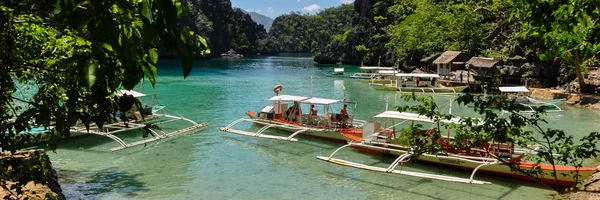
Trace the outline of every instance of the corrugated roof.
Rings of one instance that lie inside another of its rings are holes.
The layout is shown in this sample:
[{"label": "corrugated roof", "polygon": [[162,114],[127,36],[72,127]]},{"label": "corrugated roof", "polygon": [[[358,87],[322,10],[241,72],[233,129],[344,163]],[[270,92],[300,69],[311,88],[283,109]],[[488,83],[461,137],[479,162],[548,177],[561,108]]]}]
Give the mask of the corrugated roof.
[{"label": "corrugated roof", "polygon": [[299,101],[307,99],[308,97],[295,96],[289,95],[278,95],[280,96],[275,96],[269,99],[271,101]]},{"label": "corrugated roof", "polygon": [[516,86],[512,87],[499,87],[499,90],[502,92],[513,92],[517,93],[524,92],[529,92],[529,90],[524,86]]},{"label": "corrugated roof", "polygon": [[435,60],[434,59],[433,64],[446,64],[450,63],[461,54],[461,52],[455,51],[446,51]]},{"label": "corrugated roof", "polygon": [[472,67],[485,68],[491,68],[500,63],[503,60],[491,58],[478,57],[474,57],[465,63],[468,64]]},{"label": "corrugated roof", "polygon": [[301,101],[301,103],[308,104],[312,104],[327,105],[340,102],[340,100],[329,99],[321,98],[311,98]]},{"label": "corrugated roof", "polygon": [[130,95],[134,97],[135,98],[143,97],[147,95],[144,94],[136,91],[128,90],[120,90],[117,94],[117,96]]},{"label": "corrugated roof", "polygon": [[408,74],[398,74],[395,76],[400,77],[420,77],[424,78],[428,77],[431,78],[438,78],[440,77],[439,74],[419,74],[412,73]]},{"label": "corrugated roof", "polygon": [[[398,119],[416,121],[432,123],[435,123],[435,121],[427,117],[428,116],[421,115],[414,113],[403,112],[393,111],[386,111],[384,112],[379,114],[373,117],[376,118],[381,118]],[[459,124],[460,122],[460,118],[452,118],[449,120],[440,120],[441,123],[445,123],[449,124],[451,123],[455,123]]]}]

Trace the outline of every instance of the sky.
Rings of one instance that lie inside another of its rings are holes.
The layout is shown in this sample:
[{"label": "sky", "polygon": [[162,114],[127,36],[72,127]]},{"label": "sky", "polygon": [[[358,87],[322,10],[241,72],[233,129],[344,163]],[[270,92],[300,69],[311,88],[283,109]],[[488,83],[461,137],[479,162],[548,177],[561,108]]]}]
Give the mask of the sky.
[{"label": "sky", "polygon": [[275,18],[280,15],[289,13],[293,11],[299,11],[303,13],[308,13],[312,14],[326,8],[338,6],[344,3],[352,3],[354,0],[231,0],[233,7],[241,8],[249,12],[256,12],[274,19]]}]

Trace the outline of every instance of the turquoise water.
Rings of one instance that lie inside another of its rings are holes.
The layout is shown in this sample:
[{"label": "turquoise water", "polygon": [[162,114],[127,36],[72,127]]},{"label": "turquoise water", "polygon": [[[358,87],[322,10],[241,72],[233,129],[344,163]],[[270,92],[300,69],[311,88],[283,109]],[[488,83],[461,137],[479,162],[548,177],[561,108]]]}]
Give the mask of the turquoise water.
[{"label": "turquoise water", "polygon": [[[264,100],[273,96],[273,85],[283,84],[285,94],[308,96],[311,75],[314,83],[313,96],[343,99],[342,83],[346,87],[348,100],[358,102],[357,118],[366,120],[385,109],[386,101],[392,106],[401,103],[397,95],[392,93],[372,90],[364,81],[324,76],[333,70],[333,66],[320,66],[313,63],[311,58],[286,57],[259,57],[239,60],[220,60],[200,61],[187,79],[183,79],[181,69],[177,62],[165,60],[159,63],[159,77],[155,89],[146,81],[143,88],[143,93],[158,93],[157,103],[166,105],[166,113],[184,116],[198,122],[209,122],[209,128],[175,138],[117,152],[109,151],[118,145],[109,139],[97,136],[84,136],[66,140],[55,153],[48,153],[59,175],[63,191],[69,199],[391,199],[547,199],[554,193],[532,183],[483,174],[475,175],[478,180],[491,181],[493,185],[471,185],[380,173],[340,166],[315,159],[317,155],[326,156],[342,145],[301,136],[299,142],[286,142],[240,136],[219,131],[220,128],[241,117],[249,110],[257,111],[270,103]],[[600,113],[562,105],[567,111],[560,113],[554,113],[547,118],[551,127],[564,129],[578,137],[598,129],[597,121]],[[337,157],[363,163],[381,166],[389,165],[395,158],[372,156],[347,149],[340,152]],[[403,169],[469,178],[469,172],[421,164],[406,164]],[[118,135],[130,141],[141,138],[139,132],[129,132]],[[473,115],[465,109],[453,104],[453,113],[460,115]],[[437,97],[440,107],[446,108],[451,97]],[[242,124],[235,127],[244,130],[259,130],[256,126]],[[357,67],[346,66],[346,71],[358,71]],[[166,129],[178,128],[174,127],[162,127]]]}]

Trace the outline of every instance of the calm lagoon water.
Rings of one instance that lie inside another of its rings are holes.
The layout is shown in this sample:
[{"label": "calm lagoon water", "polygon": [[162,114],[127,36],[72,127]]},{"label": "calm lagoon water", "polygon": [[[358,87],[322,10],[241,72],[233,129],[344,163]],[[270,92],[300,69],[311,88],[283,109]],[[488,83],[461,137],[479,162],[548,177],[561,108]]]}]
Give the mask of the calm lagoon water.
[{"label": "calm lagoon water", "polygon": [[[303,137],[295,143],[240,136],[219,131],[220,127],[242,117],[247,110],[259,110],[270,103],[264,100],[274,95],[272,88],[277,84],[283,84],[285,94],[308,96],[311,75],[314,83],[313,96],[343,99],[342,84],[347,88],[347,100],[358,102],[357,118],[367,120],[377,113],[385,110],[386,101],[391,106],[401,104],[399,96],[390,92],[376,91],[360,80],[324,76],[334,70],[332,65],[315,65],[310,57],[257,57],[236,60],[219,59],[198,62],[187,79],[183,79],[180,65],[176,61],[164,60],[159,63],[159,75],[156,87],[152,87],[148,81],[144,84],[143,93],[158,93],[158,103],[165,104],[167,113],[184,116],[198,122],[209,122],[209,127],[200,131],[174,138],[117,152],[110,152],[110,148],[118,146],[112,140],[97,136],[84,136],[66,140],[55,153],[49,153],[54,166],[58,171],[63,191],[69,199],[460,199],[547,199],[554,193],[532,183],[479,173],[475,177],[480,180],[491,181],[493,185],[471,185],[380,173],[345,167],[317,160],[316,155],[328,155],[342,144]],[[566,106],[564,112],[551,114],[547,119],[551,128],[561,128],[578,137],[600,128],[597,121],[600,113]],[[339,152],[338,157],[362,163],[385,166],[393,162],[394,158],[373,156],[347,149]],[[403,169],[469,178],[470,172],[422,164],[406,164]],[[140,133],[134,131],[118,135],[130,141],[141,138]],[[453,113],[460,115],[473,115],[466,109],[453,104]],[[435,97],[442,108],[447,108],[450,97]],[[244,130],[259,130],[255,125],[241,124],[235,127]],[[347,72],[358,71],[358,67],[345,66]],[[162,127],[168,129],[178,127]]]}]

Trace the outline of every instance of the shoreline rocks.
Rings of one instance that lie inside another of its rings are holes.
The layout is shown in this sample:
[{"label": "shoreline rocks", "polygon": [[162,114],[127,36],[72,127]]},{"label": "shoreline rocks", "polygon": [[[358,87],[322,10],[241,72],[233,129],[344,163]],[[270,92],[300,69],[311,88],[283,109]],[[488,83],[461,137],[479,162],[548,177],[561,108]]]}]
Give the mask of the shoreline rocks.
[{"label": "shoreline rocks", "polygon": [[[0,187],[0,198],[7,199],[27,199],[31,200],[44,199],[65,199],[61,189],[56,171],[53,169],[49,159],[44,150],[31,150],[29,151],[23,151],[12,154],[10,152],[6,153],[0,153],[0,164],[3,170],[7,169],[7,171],[0,174],[0,184],[5,186],[11,190],[7,190],[3,187]],[[12,187],[19,187],[18,182],[23,179],[29,182],[20,187],[22,193],[18,195],[16,188]]]},{"label": "shoreline rocks", "polygon": [[541,88],[532,88],[531,91],[530,97],[535,99],[542,100],[551,100],[563,98],[567,99],[566,103],[570,105],[597,110],[600,110],[600,96],[596,95],[576,93],[569,92],[564,90],[551,89]]}]

